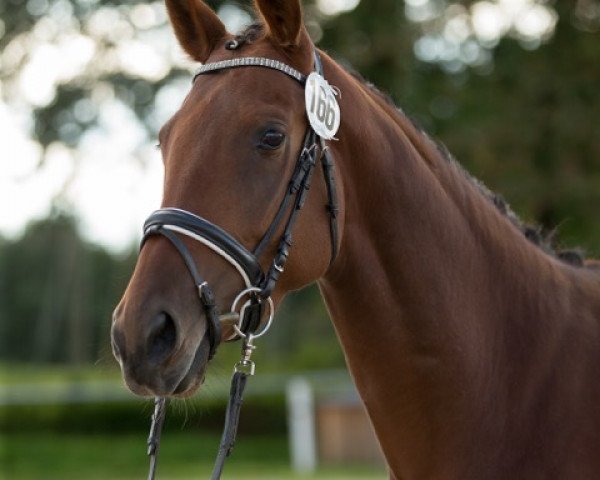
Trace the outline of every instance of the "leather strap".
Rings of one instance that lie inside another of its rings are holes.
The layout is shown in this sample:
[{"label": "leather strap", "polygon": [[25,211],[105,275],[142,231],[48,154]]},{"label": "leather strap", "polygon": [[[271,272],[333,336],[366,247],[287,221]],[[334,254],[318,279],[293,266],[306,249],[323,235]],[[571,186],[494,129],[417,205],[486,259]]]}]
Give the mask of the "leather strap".
[{"label": "leather strap", "polygon": [[184,243],[175,234],[159,225],[152,225],[146,229],[142,242],[142,245],[149,236],[159,234],[168,239],[177,250],[181,256],[193,279],[196,286],[200,301],[207,319],[207,334],[209,342],[209,360],[213,357],[220,342],[221,334],[221,329],[214,295],[207,283],[202,277],[198,271],[193,258]]},{"label": "leather strap", "polygon": [[261,255],[269,244],[278,227],[283,219],[284,215],[288,208],[291,200],[297,193],[301,185],[305,158],[305,152],[314,146],[310,143],[313,139],[310,134],[310,129],[307,129],[298,159],[291,177],[288,183],[288,187],[277,212],[269,227],[261,240],[252,253],[257,257]]},{"label": "leather strap", "polygon": [[295,195],[294,203],[287,221],[274,258],[261,286],[262,290],[260,294],[263,298],[269,297],[275,287],[278,280],[283,271],[289,255],[289,251],[292,245],[292,230],[298,215],[304,204],[310,185],[316,159],[317,139],[316,133],[310,128],[305,141],[305,146],[300,156],[298,163],[298,168],[295,176],[290,183],[290,195]]},{"label": "leather strap", "polygon": [[151,427],[147,443],[148,448],[147,451],[147,455],[150,456],[150,467],[148,476],[148,480],[154,480],[156,472],[160,442],[160,438],[165,417],[167,400],[168,399],[156,397],[155,400],[155,409],[153,414]]},{"label": "leather strap", "polygon": [[241,266],[249,277],[251,283],[255,285],[260,281],[263,275],[262,269],[256,257],[226,231],[209,221],[190,212],[175,208],[164,208],[154,212],[149,216],[144,225],[144,232],[155,226],[174,225],[186,229],[207,240],[211,243],[218,246]]},{"label": "leather strap", "polygon": [[328,200],[326,207],[330,217],[330,230],[331,246],[330,267],[337,257],[339,236],[338,231],[337,216],[339,212],[339,208],[337,196],[337,190],[335,180],[335,166],[333,158],[328,149],[324,144],[324,142],[321,138],[321,162],[327,190]]},{"label": "leather strap", "polygon": [[223,431],[218,453],[210,480],[219,480],[221,476],[225,461],[231,453],[235,443],[240,414],[243,401],[243,393],[245,389],[248,375],[244,372],[235,372],[232,378],[230,390],[230,394],[227,407],[225,421],[225,426]]}]

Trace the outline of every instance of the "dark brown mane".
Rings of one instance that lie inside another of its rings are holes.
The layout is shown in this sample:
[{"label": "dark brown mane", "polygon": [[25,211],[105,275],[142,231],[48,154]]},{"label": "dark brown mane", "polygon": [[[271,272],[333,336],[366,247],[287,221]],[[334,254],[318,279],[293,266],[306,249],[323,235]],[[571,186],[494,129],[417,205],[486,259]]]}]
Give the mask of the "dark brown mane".
[{"label": "dark brown mane", "polygon": [[441,157],[452,164],[470,182],[475,186],[484,197],[516,227],[520,230],[529,241],[540,248],[546,253],[567,263],[574,266],[584,266],[585,256],[579,248],[570,249],[556,249],[555,244],[557,229],[547,231],[541,226],[523,222],[502,196],[492,191],[481,181],[469,173],[454,157],[444,144],[431,138],[414,117],[408,114],[401,108],[396,105],[392,97],[378,88],[350,66],[343,66],[349,74],[367,88],[367,90],[395,109],[397,113],[406,117],[417,131],[433,144]]}]

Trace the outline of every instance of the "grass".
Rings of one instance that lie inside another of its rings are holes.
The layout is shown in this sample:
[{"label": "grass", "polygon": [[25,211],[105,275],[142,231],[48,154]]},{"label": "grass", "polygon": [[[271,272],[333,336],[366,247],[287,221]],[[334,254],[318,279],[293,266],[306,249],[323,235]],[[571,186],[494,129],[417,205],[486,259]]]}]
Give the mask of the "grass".
[{"label": "grass", "polygon": [[[64,403],[45,400],[39,403],[3,406],[0,410],[0,480],[135,480],[146,479],[149,461],[145,454],[145,444],[152,404],[124,397],[122,402],[96,400],[91,403]],[[225,466],[223,480],[383,480],[387,478],[383,467],[352,465],[319,468],[315,474],[299,475],[291,472],[285,427],[281,419],[286,415],[281,393],[272,393],[271,396],[247,397],[242,416],[241,432],[232,456]],[[223,413],[217,407],[224,408],[225,398],[206,396],[171,407],[163,438],[157,476],[159,480],[196,480],[209,478],[219,442]],[[32,387],[32,395],[43,396],[44,392],[72,388],[99,382],[102,387],[121,384],[119,371],[115,368],[12,365],[0,363],[0,394],[25,386]],[[228,377],[220,380],[227,388]]]},{"label": "grass", "polygon": [[[42,434],[17,434],[2,438],[0,480],[71,480],[98,479],[129,480],[146,478],[148,461],[145,455],[145,438],[138,435],[117,435],[55,434],[46,433]],[[255,480],[312,479],[340,480],[344,479],[381,480],[387,478],[382,468],[358,466],[322,468],[312,475],[296,475],[290,470],[287,448],[287,439],[282,436],[247,436],[239,439],[234,451],[225,468],[223,479]],[[211,470],[219,439],[218,435],[206,434],[170,433],[163,438],[157,476],[161,480],[175,480],[208,478]]]}]

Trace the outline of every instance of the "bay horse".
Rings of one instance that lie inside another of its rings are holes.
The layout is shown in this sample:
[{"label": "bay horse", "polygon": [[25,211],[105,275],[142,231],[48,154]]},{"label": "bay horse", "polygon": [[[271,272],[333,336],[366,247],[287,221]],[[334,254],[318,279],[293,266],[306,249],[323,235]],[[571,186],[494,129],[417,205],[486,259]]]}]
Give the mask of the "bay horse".
[{"label": "bay horse", "polygon": [[[340,125],[335,140],[318,145],[336,160],[333,175],[337,193],[334,237],[326,170],[315,170],[311,191],[294,227],[288,262],[270,296],[276,308],[287,293],[316,281],[326,302],[350,370],[382,448],[392,479],[528,479],[600,479],[600,270],[597,262],[566,262],[540,243],[537,233],[521,224],[505,203],[472,178],[379,92],[320,51],[325,79],[339,89]],[[263,239],[288,189],[307,129],[305,94],[298,83],[272,68],[224,68],[198,76],[180,109],[161,129],[159,137],[166,172],[162,206],[169,212],[189,212],[225,232],[247,251]],[[217,338],[210,338],[214,307],[225,311],[245,285],[227,258],[186,235],[171,234],[147,236],[129,284],[113,316],[112,346],[130,390],[141,395],[187,397],[202,383],[207,363],[218,341],[236,336],[231,325],[225,325]],[[300,0],[255,0],[261,22],[236,37],[228,32],[215,13],[201,0],[165,0],[170,19],[181,46],[194,60],[212,65],[241,58],[266,58],[306,75],[316,69],[314,49],[303,23]],[[276,240],[285,228],[281,222],[257,259],[264,272],[282,244]],[[199,303],[196,287],[189,277],[190,261],[214,289],[214,296]]]}]

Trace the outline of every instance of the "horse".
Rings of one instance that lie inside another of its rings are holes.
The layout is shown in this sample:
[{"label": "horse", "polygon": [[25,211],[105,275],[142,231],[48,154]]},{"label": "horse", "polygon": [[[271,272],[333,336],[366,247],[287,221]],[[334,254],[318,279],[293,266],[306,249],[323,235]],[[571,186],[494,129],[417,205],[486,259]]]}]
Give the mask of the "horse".
[{"label": "horse", "polygon": [[[383,450],[391,479],[528,479],[596,479],[600,471],[600,263],[571,258],[545,248],[539,234],[519,221],[508,205],[467,174],[458,163],[377,90],[314,47],[304,26],[300,0],[255,0],[259,22],[238,35],[230,34],[210,7],[200,0],[165,0],[177,41],[194,60],[207,65],[229,65],[241,58],[268,58],[272,67],[216,68],[197,77],[181,107],[159,132],[165,174],[162,206],[166,213],[190,212],[234,245],[231,255],[250,249],[264,238],[275,217],[292,215],[297,203],[282,205],[299,155],[306,151],[307,107],[304,88],[272,65],[307,74],[316,70],[317,55],[339,106],[340,122],[336,137],[310,146],[335,160],[334,168],[315,170],[302,212],[294,217],[293,242],[287,237],[289,260],[269,296],[275,310],[287,293],[317,281],[343,349],[350,371]],[[226,255],[206,243],[195,242],[187,229],[160,234],[149,230],[128,286],[112,317],[112,346],[128,387],[139,396],[185,397],[198,390],[217,342],[235,337],[239,328],[226,321],[220,329],[213,326],[216,308],[224,312],[240,294],[253,295]],[[256,260],[264,272],[280,252],[285,223],[277,222]],[[261,325],[268,313],[266,303],[253,299],[261,308],[258,314]],[[190,281],[189,274],[195,266],[202,276],[202,285]],[[330,175],[338,201],[332,209]],[[240,254],[237,266],[249,259]]]}]

